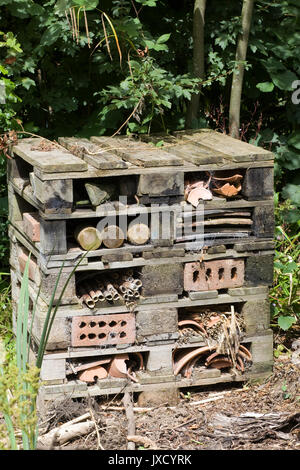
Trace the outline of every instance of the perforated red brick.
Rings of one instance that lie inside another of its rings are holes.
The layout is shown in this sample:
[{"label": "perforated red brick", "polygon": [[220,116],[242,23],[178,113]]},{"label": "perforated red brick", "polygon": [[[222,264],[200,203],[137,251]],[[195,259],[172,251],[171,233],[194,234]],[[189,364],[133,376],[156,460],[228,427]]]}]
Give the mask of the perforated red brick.
[{"label": "perforated red brick", "polygon": [[243,286],[244,280],[244,260],[227,259],[223,260],[214,260],[214,261],[186,263],[184,267],[184,291],[200,291],[220,289]]},{"label": "perforated red brick", "polygon": [[117,314],[111,315],[106,315],[84,316],[73,317],[72,322],[72,346],[85,346],[83,347],[90,346],[124,344],[134,343],[136,335],[135,320],[135,314]]}]

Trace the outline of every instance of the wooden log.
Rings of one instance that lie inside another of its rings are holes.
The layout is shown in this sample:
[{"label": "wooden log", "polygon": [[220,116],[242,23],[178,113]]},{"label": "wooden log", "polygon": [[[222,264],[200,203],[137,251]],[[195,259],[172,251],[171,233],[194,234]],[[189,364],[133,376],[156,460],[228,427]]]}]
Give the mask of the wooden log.
[{"label": "wooden log", "polygon": [[133,221],[129,224],[127,232],[128,241],[133,244],[136,245],[142,245],[148,242],[148,241],[150,237],[150,231],[149,226],[145,224]]},{"label": "wooden log", "polygon": [[110,248],[118,248],[123,245],[125,238],[125,236],[123,231],[120,227],[113,225],[112,225],[105,227],[105,228],[101,233],[101,238],[105,247]]},{"label": "wooden log", "polygon": [[100,233],[95,227],[89,226],[90,225],[86,226],[81,225],[77,227],[76,228],[74,234],[75,239],[84,250],[95,250],[99,248],[102,242],[102,238]]}]

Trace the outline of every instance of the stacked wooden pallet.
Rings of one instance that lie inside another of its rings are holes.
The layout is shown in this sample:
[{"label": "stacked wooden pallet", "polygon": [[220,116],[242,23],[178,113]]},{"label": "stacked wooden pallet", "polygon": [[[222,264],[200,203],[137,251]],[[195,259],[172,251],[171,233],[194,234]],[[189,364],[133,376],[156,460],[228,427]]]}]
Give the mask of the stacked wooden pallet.
[{"label": "stacked wooden pallet", "polygon": [[[38,298],[33,327],[32,355],[40,341],[43,324],[58,274],[63,264],[54,303],[59,301],[60,294],[76,265],[59,305],[48,343],[42,369],[43,393],[48,400],[66,394],[76,397],[116,393],[126,390],[146,393],[157,390],[176,390],[182,387],[221,382],[242,381],[267,375],[272,369],[272,338],[268,289],[273,280],[274,224],[273,197],[273,153],[209,130],[163,136],[151,136],[140,140],[124,137],[94,137],[90,139],[60,138],[58,143],[36,138],[23,140],[13,147],[8,165],[9,210],[11,250],[12,299],[17,306],[22,275],[28,257],[31,252],[29,272],[31,305]],[[227,328],[235,323],[236,359],[219,343]],[[190,204],[187,189],[203,187],[211,195]],[[99,242],[86,249],[86,244],[96,234]],[[116,228],[115,237],[111,236],[111,227]]]}]

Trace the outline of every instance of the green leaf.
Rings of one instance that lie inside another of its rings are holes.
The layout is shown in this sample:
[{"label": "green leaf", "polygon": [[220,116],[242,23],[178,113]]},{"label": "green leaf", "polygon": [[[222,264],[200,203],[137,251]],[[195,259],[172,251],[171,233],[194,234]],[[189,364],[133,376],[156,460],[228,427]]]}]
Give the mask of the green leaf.
[{"label": "green leaf", "polygon": [[288,70],[285,71],[285,72],[272,75],[272,80],[275,85],[282,90],[288,91],[292,91],[293,90],[292,85],[293,82],[297,80],[298,76],[294,73]]},{"label": "green leaf", "polygon": [[161,36],[157,39],[157,44],[162,44],[168,41],[170,37],[171,34],[169,33],[170,34],[165,34]]},{"label": "green leaf", "polygon": [[300,134],[299,130],[298,132],[296,131],[290,136],[288,140],[288,144],[294,147],[299,150],[300,150]]},{"label": "green leaf", "polygon": [[259,90],[265,93],[272,92],[274,88],[274,84],[271,82],[260,82],[262,83],[258,83],[256,86]]},{"label": "green leaf", "polygon": [[296,324],[296,320],[294,317],[290,316],[284,316],[280,315],[278,319],[278,323],[279,327],[285,331],[287,331],[295,322]]},{"label": "green leaf", "polygon": [[298,269],[298,264],[295,262],[293,261],[285,265],[282,271],[284,274],[288,274],[292,273]]},{"label": "green leaf", "polygon": [[295,184],[287,184],[283,189],[282,194],[285,199],[289,199],[296,205],[300,207],[300,186]]},{"label": "green leaf", "polygon": [[99,0],[73,0],[73,2],[76,6],[80,7],[84,7],[86,11],[92,10],[96,8],[99,2]]}]

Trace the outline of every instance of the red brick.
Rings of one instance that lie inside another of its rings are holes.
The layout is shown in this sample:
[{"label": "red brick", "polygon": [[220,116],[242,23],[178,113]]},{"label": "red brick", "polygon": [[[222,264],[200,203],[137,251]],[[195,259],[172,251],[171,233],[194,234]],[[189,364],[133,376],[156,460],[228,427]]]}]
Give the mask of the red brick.
[{"label": "red brick", "polygon": [[107,315],[81,316],[73,317],[72,322],[72,346],[85,346],[83,347],[89,346],[123,344],[127,344],[134,343],[136,337],[135,318],[135,314],[105,314]]},{"label": "red brick", "polygon": [[38,214],[34,213],[24,213],[23,216],[23,229],[25,234],[34,242],[40,242],[40,225],[39,218]]},{"label": "red brick", "polygon": [[184,269],[184,291],[203,291],[236,287],[241,287],[244,283],[244,260],[227,259],[223,260],[214,260],[214,261],[186,263]]},{"label": "red brick", "polygon": [[[38,266],[34,260],[30,258],[28,270],[28,278],[34,281],[37,282],[39,275],[38,270],[39,270]],[[18,260],[21,273],[22,273],[23,275],[28,258],[28,256],[23,252],[21,252],[18,257]]]}]

